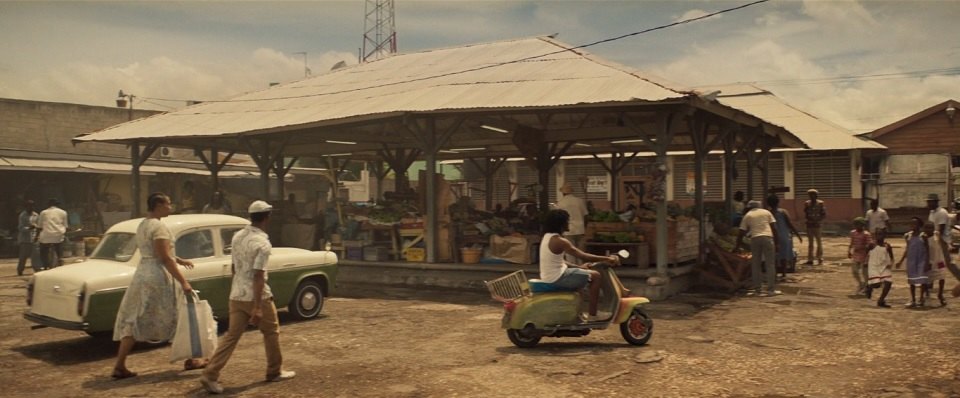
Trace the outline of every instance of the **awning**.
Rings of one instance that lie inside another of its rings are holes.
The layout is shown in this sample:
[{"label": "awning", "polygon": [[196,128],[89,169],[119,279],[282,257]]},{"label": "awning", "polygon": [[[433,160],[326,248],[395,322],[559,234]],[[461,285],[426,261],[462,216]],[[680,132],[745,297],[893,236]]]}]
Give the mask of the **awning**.
[{"label": "awning", "polygon": [[[132,167],[128,164],[90,161],[70,160],[36,159],[4,156],[0,158],[0,170],[34,171],[69,172],[129,175]],[[201,169],[195,169],[184,167],[176,167],[143,165],[141,169],[141,175],[154,175],[162,173],[188,174],[199,175],[210,175],[209,171]],[[259,174],[254,172],[240,171],[222,171],[217,175],[222,178],[242,178],[246,177],[259,178]]]}]

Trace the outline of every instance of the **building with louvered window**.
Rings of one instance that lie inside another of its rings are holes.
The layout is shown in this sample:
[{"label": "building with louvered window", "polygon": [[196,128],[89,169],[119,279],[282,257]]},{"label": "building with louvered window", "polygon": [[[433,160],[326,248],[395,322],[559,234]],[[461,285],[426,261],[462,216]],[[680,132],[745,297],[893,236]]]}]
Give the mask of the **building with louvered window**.
[{"label": "building with louvered window", "polygon": [[889,211],[895,231],[905,230],[910,217],[917,216],[926,219],[926,199],[929,194],[937,194],[940,199],[940,205],[950,208],[953,200],[960,197],[960,186],[956,178],[960,170],[960,116],[956,115],[960,103],[952,99],[938,104],[864,135],[885,146],[886,150],[864,158],[864,178],[866,195],[879,198],[880,205]]}]

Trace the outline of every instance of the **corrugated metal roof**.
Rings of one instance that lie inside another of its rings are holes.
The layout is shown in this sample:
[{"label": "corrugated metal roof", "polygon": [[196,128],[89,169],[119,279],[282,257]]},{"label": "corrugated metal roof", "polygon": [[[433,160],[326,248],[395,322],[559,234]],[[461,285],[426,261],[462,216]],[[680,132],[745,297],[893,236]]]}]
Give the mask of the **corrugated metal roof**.
[{"label": "corrugated metal roof", "polygon": [[209,102],[111,127],[76,139],[80,141],[119,141],[144,138],[209,137],[238,135],[249,132],[279,131],[303,126],[342,123],[377,115],[462,109],[532,108],[587,104],[646,101],[654,102],[687,97],[689,92],[670,88],[648,77],[642,77],[629,69],[589,55],[580,50],[563,50],[571,46],[543,37],[539,37],[433,50],[393,56],[376,61],[335,70],[326,74],[249,93],[221,102]]},{"label": "corrugated metal roof", "polygon": [[713,86],[698,89],[705,93],[720,90],[717,101],[724,105],[740,110],[755,116],[771,124],[782,127],[795,135],[812,150],[880,149],[887,147],[868,138],[860,137],[848,130],[789,105],[770,92],[748,84]]}]

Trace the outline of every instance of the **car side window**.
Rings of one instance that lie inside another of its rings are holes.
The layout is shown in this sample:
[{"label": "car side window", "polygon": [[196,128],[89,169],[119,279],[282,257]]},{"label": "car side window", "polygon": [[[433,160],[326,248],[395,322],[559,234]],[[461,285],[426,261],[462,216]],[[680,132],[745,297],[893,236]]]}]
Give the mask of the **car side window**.
[{"label": "car side window", "polygon": [[224,228],[220,230],[221,236],[221,240],[223,248],[223,255],[230,255],[232,252],[232,245],[231,247],[233,236],[243,228]]},{"label": "car side window", "polygon": [[213,245],[212,232],[207,229],[190,232],[177,238],[175,245],[176,251],[176,255],[181,258],[188,259],[210,257],[214,255],[214,249]]}]

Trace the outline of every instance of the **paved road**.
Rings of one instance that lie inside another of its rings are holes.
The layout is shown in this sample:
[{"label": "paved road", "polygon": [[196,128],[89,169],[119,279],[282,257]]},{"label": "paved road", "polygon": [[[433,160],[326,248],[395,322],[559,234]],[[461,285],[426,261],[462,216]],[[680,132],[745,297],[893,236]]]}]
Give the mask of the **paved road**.
[{"label": "paved road", "polygon": [[[895,308],[881,309],[862,297],[850,296],[854,286],[849,271],[840,262],[846,243],[842,238],[827,239],[828,264],[794,274],[784,286],[785,296],[756,298],[692,292],[649,307],[656,323],[653,340],[645,348],[626,345],[615,328],[580,338],[546,339],[534,350],[513,348],[499,326],[499,308],[482,295],[453,292],[369,287],[329,300],[322,318],[298,323],[282,317],[282,341],[286,366],[298,372],[298,378],[282,383],[262,383],[264,356],[257,331],[247,332],[222,378],[228,394],[240,396],[407,397],[448,397],[531,396],[535,397],[658,396],[681,397],[708,396],[777,397],[900,396],[935,397],[960,396],[960,318],[960,298],[945,307],[909,310],[902,307],[908,296],[903,272],[895,274],[897,284],[889,300]],[[80,333],[50,329],[31,330],[21,316],[25,308],[23,289],[25,278],[16,277],[12,262],[0,262],[0,382],[6,396],[204,396],[197,371],[186,372],[168,362],[169,346],[139,346],[128,362],[141,376],[120,382],[108,378],[116,344],[93,339]]]}]

